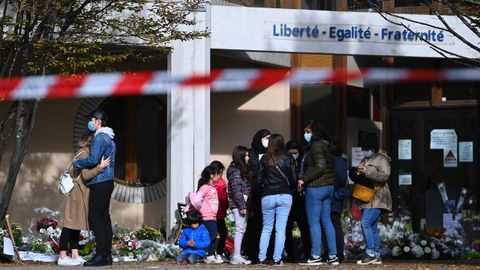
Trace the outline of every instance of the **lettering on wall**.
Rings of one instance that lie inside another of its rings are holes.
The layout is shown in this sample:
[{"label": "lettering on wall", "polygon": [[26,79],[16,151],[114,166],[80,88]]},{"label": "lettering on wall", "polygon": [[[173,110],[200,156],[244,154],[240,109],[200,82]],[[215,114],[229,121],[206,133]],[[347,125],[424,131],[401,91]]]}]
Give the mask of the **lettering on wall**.
[{"label": "lettering on wall", "polygon": [[416,45],[425,44],[425,40],[437,45],[454,45],[455,43],[452,35],[443,31],[437,29],[424,27],[420,28],[416,28],[411,32],[403,28],[395,27],[390,27],[371,25],[337,25],[315,24],[302,24],[282,22],[272,22],[264,21],[265,29],[264,38],[275,39],[284,39],[310,41],[331,42],[357,42],[380,43],[398,43]]}]

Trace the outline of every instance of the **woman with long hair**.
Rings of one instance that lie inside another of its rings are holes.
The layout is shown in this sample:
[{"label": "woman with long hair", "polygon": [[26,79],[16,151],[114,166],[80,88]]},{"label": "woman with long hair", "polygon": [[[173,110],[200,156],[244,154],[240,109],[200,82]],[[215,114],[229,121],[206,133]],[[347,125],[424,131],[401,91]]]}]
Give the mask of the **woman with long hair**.
[{"label": "woman with long hair", "polygon": [[[307,265],[319,265],[326,263],[337,265],[339,264],[335,239],[335,231],[330,216],[332,201],[334,193],[335,175],[335,160],[330,137],[328,136],[319,122],[308,121],[304,127],[304,137],[308,144],[307,151],[303,161],[303,173],[302,178],[298,182],[298,189],[305,188],[305,204],[306,208],[312,247],[311,250],[311,257],[307,261]],[[323,262],[321,256],[321,247],[322,239],[321,226],[325,229],[329,253],[327,260]]]},{"label": "woman with long hair", "polygon": [[259,263],[263,263],[266,259],[266,255],[273,226],[275,223],[275,244],[273,258],[276,265],[283,265],[282,258],[284,247],[286,232],[286,226],[289,214],[292,204],[292,190],[295,186],[296,176],[294,161],[292,157],[286,154],[284,139],[280,134],[271,134],[266,154],[262,158],[260,163],[262,173],[261,184],[263,185],[261,205],[262,206],[263,224],[259,247],[260,251],[258,257]]},{"label": "woman with long hair", "polygon": [[236,146],[233,151],[232,156],[232,161],[227,170],[228,186],[228,193],[230,204],[230,208],[234,214],[235,224],[234,248],[230,262],[232,264],[250,264],[252,261],[244,259],[241,255],[241,246],[244,234],[246,230],[247,220],[248,202],[251,195],[251,181],[250,183],[251,173],[248,167],[249,156],[247,147],[242,146]]},{"label": "woman with long hair", "polygon": [[[79,179],[74,183],[74,187],[69,195],[65,200],[65,204],[63,220],[63,228],[61,233],[59,242],[60,246],[60,254],[57,264],[64,266],[76,266],[84,263],[85,262],[78,252],[80,231],[89,229],[88,220],[88,212],[89,190],[84,183],[93,178],[97,175],[106,167],[110,165],[110,156],[106,159],[102,158],[101,162],[96,167],[87,169],[75,170],[73,175],[74,179]],[[93,140],[94,132],[86,131],[79,142],[79,150],[76,152],[75,157],[80,160],[88,157],[90,152],[90,148]],[[71,249],[71,257],[67,256],[67,252],[69,244]]]}]

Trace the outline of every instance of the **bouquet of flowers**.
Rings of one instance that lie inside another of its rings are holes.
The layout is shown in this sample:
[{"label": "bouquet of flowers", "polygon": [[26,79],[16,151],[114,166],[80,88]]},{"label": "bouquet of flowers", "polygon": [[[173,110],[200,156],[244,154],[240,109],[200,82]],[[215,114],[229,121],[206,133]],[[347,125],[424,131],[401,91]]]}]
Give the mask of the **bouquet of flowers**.
[{"label": "bouquet of flowers", "polygon": [[131,232],[121,229],[117,223],[114,227],[114,233],[112,241],[112,247],[114,254],[120,257],[127,257],[131,259],[135,259],[137,255],[141,253],[141,246],[138,238]]},{"label": "bouquet of flowers", "polygon": [[342,226],[345,233],[344,239],[345,243],[344,247],[346,258],[354,260],[359,259],[362,255],[366,246],[363,235],[360,221],[350,217],[351,216],[344,216],[342,220]]},{"label": "bouquet of flowers", "polygon": [[38,216],[31,219],[31,224],[28,231],[30,232],[29,241],[31,250],[37,252],[51,254],[60,252],[58,243],[61,232],[57,218],[61,213],[58,211],[53,211],[47,208],[37,208],[32,211]]}]

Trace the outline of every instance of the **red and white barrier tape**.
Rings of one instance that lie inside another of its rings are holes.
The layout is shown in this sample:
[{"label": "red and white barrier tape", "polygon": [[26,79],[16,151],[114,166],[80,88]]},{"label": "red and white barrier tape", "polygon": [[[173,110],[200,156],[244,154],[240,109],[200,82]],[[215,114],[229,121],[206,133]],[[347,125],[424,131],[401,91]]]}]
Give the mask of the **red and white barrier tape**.
[{"label": "red and white barrier tape", "polygon": [[147,95],[164,94],[175,89],[188,89],[194,87],[210,87],[212,91],[241,91],[253,89],[263,89],[279,82],[289,82],[291,86],[307,84],[336,83],[345,83],[351,80],[361,79],[367,84],[431,81],[480,81],[480,69],[467,69],[423,70],[376,68],[372,68],[356,71],[321,69],[231,69],[213,70],[208,74],[172,75],[168,72],[106,73],[60,76],[55,75],[5,79],[0,79],[0,100],[40,99],[49,98],[73,98],[130,95]]}]

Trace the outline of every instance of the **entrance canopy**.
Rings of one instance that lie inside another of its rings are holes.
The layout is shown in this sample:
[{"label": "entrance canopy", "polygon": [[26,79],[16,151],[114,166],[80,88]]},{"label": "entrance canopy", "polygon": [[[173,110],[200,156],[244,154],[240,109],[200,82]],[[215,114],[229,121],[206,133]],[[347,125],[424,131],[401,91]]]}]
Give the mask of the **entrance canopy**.
[{"label": "entrance canopy", "polygon": [[[213,5],[211,9],[211,49],[218,49],[302,53],[392,56],[443,58],[443,56],[434,50],[429,43],[436,45],[445,50],[467,58],[479,58],[480,54],[449,33],[444,31],[445,27],[438,17],[429,15],[398,14],[410,20],[395,18],[387,15],[388,20],[406,25],[413,31],[408,31],[403,27],[389,22],[378,13],[325,11],[241,7],[219,6]],[[479,46],[480,39],[473,33],[455,16],[442,16],[452,29],[474,45]]]}]

